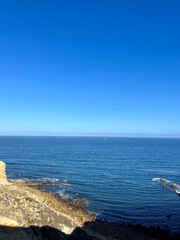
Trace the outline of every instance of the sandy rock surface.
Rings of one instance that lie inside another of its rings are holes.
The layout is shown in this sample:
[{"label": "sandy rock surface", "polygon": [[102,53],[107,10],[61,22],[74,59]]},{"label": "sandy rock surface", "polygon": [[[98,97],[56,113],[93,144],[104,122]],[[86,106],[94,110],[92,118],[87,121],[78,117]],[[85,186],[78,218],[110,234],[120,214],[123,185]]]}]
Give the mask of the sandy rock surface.
[{"label": "sandy rock surface", "polygon": [[[85,221],[91,221],[94,217],[88,214],[84,211],[80,209],[76,209],[66,203],[60,201],[54,196],[52,194],[45,191],[30,187],[30,182],[29,184],[23,181],[12,181],[8,184],[0,183],[0,239],[5,240],[7,234],[7,239],[11,239],[12,232],[20,237],[23,232],[23,235],[30,235],[34,236],[32,239],[37,239],[41,239],[45,240],[47,238],[41,238],[42,232],[43,231],[51,233],[51,235],[54,230],[56,236],[64,239],[74,231],[77,227],[81,227]],[[37,234],[36,238],[34,235],[34,230]],[[30,239],[32,238],[27,237],[23,239]],[[48,239],[56,239],[52,237]],[[49,235],[46,233],[47,237]],[[64,233],[67,235],[63,235]]]},{"label": "sandy rock surface", "polygon": [[4,184],[7,183],[6,170],[5,171],[6,165],[3,161],[0,161],[0,183]]}]

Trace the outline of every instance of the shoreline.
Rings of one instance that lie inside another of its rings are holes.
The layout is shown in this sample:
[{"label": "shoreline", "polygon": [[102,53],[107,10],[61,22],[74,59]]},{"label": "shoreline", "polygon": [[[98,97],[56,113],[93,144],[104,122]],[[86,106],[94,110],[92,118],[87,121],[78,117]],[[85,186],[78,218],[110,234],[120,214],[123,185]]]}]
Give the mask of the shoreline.
[{"label": "shoreline", "polygon": [[[82,200],[65,200],[58,197],[53,193],[43,188],[50,184],[47,180],[43,182],[34,182],[21,179],[17,180],[7,180],[6,173],[6,164],[0,160],[0,239],[5,240],[146,240],[176,240],[180,239],[180,233],[172,233],[168,230],[157,227],[148,227],[138,224],[110,222],[97,219],[95,214],[89,213]],[[63,183],[57,183],[59,186]],[[53,186],[56,183],[52,183]]]},{"label": "shoreline", "polygon": [[33,182],[22,180],[9,180],[10,183],[15,184],[32,197],[39,202],[43,203],[46,206],[53,211],[65,217],[69,218],[73,221],[78,225],[81,225],[88,221],[94,221],[95,219],[95,214],[90,214],[86,209],[83,204],[84,203],[79,202],[79,204],[74,201],[63,199],[57,196],[52,192],[43,188],[43,186],[46,186],[46,184],[42,184],[38,182]]},{"label": "shoreline", "polygon": [[[16,240],[21,239],[21,240],[26,239],[43,240],[47,238],[42,238],[42,231],[45,231],[47,236],[53,233],[54,235],[46,239],[58,240],[64,239],[71,240],[93,240],[95,239],[113,240],[127,239],[132,240],[161,240],[159,239],[168,240],[173,240],[180,239],[180,235],[176,233],[171,234],[169,230],[162,229],[159,227],[148,227],[137,224],[136,225],[123,223],[113,223],[97,220],[95,215],[90,213],[82,206],[74,204],[69,200],[63,200],[57,197],[51,192],[45,190],[37,183],[20,180],[11,180],[4,183],[0,183],[0,208],[1,212],[0,217],[0,236],[3,240],[10,239]],[[30,238],[28,231],[30,231],[34,238]],[[36,234],[35,234],[33,229],[35,229]]]}]

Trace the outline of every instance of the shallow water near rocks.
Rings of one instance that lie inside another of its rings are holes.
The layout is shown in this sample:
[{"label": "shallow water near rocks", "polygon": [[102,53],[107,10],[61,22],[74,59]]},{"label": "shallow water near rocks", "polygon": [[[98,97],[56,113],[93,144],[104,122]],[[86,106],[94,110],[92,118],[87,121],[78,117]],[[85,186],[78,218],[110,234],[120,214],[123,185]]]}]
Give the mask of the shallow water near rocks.
[{"label": "shallow water near rocks", "polygon": [[41,181],[47,183],[67,183],[63,186],[54,185],[49,184],[46,188],[66,199],[82,198],[87,200],[89,210],[97,213],[99,217],[102,217],[110,221],[125,221],[150,225],[156,225],[167,226],[172,230],[180,231],[180,198],[176,192],[163,187],[162,183],[152,181],[153,178],[162,178],[176,184],[180,184],[180,139],[127,138],[79,137],[0,137],[0,160],[7,162],[7,174],[9,179],[17,179],[26,178],[32,181]]}]

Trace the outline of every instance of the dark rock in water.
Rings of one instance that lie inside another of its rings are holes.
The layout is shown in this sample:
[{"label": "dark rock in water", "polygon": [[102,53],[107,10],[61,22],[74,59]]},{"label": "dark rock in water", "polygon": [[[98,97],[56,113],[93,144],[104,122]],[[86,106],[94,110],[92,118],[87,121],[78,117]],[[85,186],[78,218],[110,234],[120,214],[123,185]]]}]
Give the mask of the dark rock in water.
[{"label": "dark rock in water", "polygon": [[167,180],[163,178],[153,178],[152,181],[165,183],[166,184],[162,185],[162,188],[167,189],[169,189],[174,193],[180,196],[180,185],[175,183],[171,183],[173,182]]}]

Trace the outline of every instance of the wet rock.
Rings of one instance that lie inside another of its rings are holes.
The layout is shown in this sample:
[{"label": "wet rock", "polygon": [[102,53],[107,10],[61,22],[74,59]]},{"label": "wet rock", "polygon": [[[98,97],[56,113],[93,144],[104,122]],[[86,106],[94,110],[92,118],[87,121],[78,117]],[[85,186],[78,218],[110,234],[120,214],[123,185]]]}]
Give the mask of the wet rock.
[{"label": "wet rock", "polygon": [[171,188],[176,189],[180,188],[179,187],[179,185],[174,183],[172,185],[171,183]]}]

